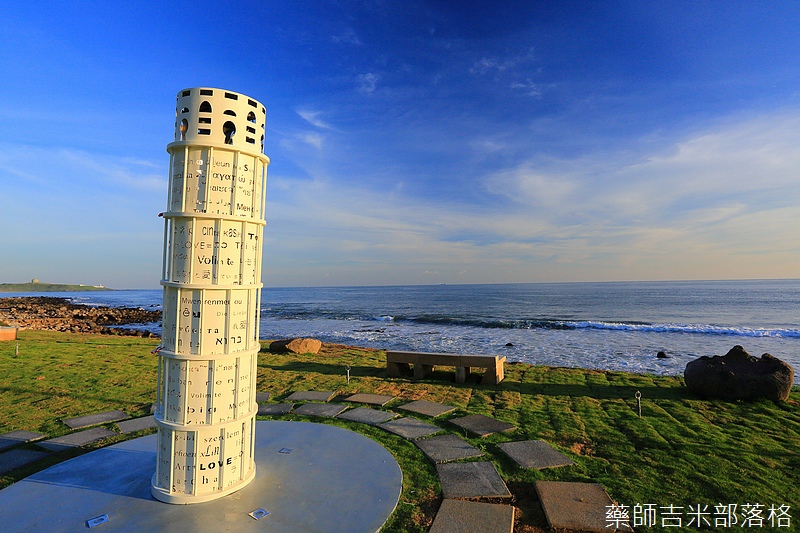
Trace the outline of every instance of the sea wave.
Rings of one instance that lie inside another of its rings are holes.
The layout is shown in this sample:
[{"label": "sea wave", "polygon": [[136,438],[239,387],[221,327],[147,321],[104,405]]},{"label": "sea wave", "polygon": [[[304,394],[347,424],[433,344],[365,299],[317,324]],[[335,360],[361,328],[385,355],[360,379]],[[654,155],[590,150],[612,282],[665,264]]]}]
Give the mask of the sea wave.
[{"label": "sea wave", "polygon": [[721,336],[779,338],[800,338],[800,329],[784,328],[765,328],[708,324],[674,323],[656,323],[633,321],[578,320],[561,318],[536,318],[514,319],[456,316],[428,314],[406,316],[402,315],[377,314],[367,315],[337,311],[303,310],[296,309],[279,311],[272,309],[262,309],[265,313],[273,318],[282,319],[307,320],[312,319],[410,324],[465,327],[482,329],[575,330],[598,330],[652,333],[671,333]]}]

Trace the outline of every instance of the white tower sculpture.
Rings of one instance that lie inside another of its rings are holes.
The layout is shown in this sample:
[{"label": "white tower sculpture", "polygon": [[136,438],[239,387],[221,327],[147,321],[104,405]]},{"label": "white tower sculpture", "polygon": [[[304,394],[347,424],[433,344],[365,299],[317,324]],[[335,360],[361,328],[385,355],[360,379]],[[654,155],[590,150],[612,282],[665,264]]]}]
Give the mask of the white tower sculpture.
[{"label": "white tower sculpture", "polygon": [[159,353],[158,392],[155,417],[158,427],[157,464],[150,492],[160,501],[178,504],[200,503],[221,497],[245,487],[255,476],[254,446],[257,405],[255,401],[261,281],[261,246],[264,223],[266,172],[270,159],[263,154],[266,114],[264,105],[242,94],[215,88],[191,88],[178,92],[174,141],[166,146],[170,157],[168,205],[166,210],[162,275],[163,297],[162,347]]}]

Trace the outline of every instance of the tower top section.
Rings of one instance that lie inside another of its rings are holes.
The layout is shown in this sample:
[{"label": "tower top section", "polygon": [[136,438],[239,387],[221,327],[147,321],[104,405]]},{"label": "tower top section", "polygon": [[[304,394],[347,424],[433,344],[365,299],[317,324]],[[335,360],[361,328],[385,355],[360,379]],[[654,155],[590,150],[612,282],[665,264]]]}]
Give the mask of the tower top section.
[{"label": "tower top section", "polygon": [[175,145],[188,144],[223,147],[234,149],[256,155],[263,154],[266,116],[266,110],[263,104],[243,94],[216,88],[197,87],[178,91],[176,104],[175,141],[168,146],[168,150]]}]

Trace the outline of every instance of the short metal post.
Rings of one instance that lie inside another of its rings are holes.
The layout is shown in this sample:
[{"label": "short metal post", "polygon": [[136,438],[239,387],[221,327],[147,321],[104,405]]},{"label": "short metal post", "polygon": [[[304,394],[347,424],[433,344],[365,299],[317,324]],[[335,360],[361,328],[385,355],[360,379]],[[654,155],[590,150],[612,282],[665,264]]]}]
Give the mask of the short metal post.
[{"label": "short metal post", "polygon": [[637,403],[637,408],[638,416],[640,419],[642,415],[641,404],[641,398],[642,396],[640,391],[636,391],[635,396]]}]

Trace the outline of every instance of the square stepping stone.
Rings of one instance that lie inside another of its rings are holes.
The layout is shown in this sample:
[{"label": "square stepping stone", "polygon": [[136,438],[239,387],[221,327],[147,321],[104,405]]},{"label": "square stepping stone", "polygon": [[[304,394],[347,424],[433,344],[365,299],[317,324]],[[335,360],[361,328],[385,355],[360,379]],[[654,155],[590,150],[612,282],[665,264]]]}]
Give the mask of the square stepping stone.
[{"label": "square stepping stone", "polygon": [[282,403],[280,404],[267,404],[259,405],[258,411],[257,415],[281,415],[288,414],[294,408],[294,403]]},{"label": "square stepping stone", "polygon": [[374,425],[380,424],[389,421],[397,416],[395,413],[384,411],[363,407],[358,407],[360,408],[351,409],[340,414],[338,418],[344,419],[356,422]]},{"label": "square stepping stone", "polygon": [[347,409],[347,406],[339,404],[330,404],[306,403],[295,409],[294,408],[294,413],[299,415],[323,417],[335,417]]},{"label": "square stepping stone", "polygon": [[[599,532],[615,530],[606,519],[608,508],[612,505],[612,501],[601,484],[589,483],[546,481],[535,481],[535,488],[548,522],[552,528]],[[618,531],[633,531],[630,527]]]},{"label": "square stepping stone", "polygon": [[154,415],[121,421],[117,424],[120,429],[121,433],[126,434],[146,429],[155,428],[157,426]]},{"label": "square stepping stone", "polygon": [[424,400],[417,400],[398,407],[397,408],[431,417],[435,417],[454,411],[456,407]]},{"label": "square stepping stone", "polygon": [[0,436],[0,450],[16,446],[23,443],[30,442],[44,438],[47,435],[40,433],[21,430],[17,430],[1,435]]},{"label": "square stepping stone", "polygon": [[256,392],[256,403],[260,403],[268,401],[271,395],[270,392]]},{"label": "square stepping stone", "polygon": [[512,533],[514,522],[514,510],[513,506],[449,499],[445,499],[442,503],[431,527],[429,533]]},{"label": "square stepping stone", "polygon": [[498,444],[498,447],[510,458],[523,468],[543,469],[547,468],[574,465],[574,461],[544,441],[538,440],[510,442]]},{"label": "square stepping stone", "polygon": [[50,455],[49,453],[40,451],[26,450],[19,449],[15,450],[11,450],[0,454],[0,474],[3,474],[39,460]]},{"label": "square stepping stone", "polygon": [[112,410],[114,411],[109,411],[63,420],[64,423],[72,429],[78,429],[96,425],[128,419],[130,417],[125,413],[118,410]]},{"label": "square stepping stone", "polygon": [[57,452],[85,445],[110,436],[118,435],[118,433],[102,428],[94,428],[47,440],[38,444],[49,450]]},{"label": "square stepping stone", "polygon": [[334,396],[336,392],[327,391],[295,391],[286,399],[290,401],[310,401],[329,402]]},{"label": "square stepping stone", "polygon": [[444,498],[472,498],[487,497],[510,498],[511,494],[505,483],[491,462],[468,462],[462,463],[436,464],[436,468],[442,488]]},{"label": "square stepping stone", "polygon": [[378,427],[407,439],[411,440],[427,436],[442,431],[440,427],[412,418],[398,418],[398,419],[379,424]]},{"label": "square stepping stone", "polygon": [[373,405],[383,406],[393,400],[393,396],[380,395],[376,394],[357,393],[345,399],[347,402],[362,403]]},{"label": "square stepping stone", "polygon": [[437,464],[444,463],[457,460],[482,456],[483,452],[452,433],[447,435],[436,436],[424,439],[416,440],[415,443],[431,461]]},{"label": "square stepping stone", "polygon": [[515,426],[484,415],[476,414],[478,415],[470,415],[449,420],[450,422],[478,436],[483,437],[494,433],[515,430]]}]

